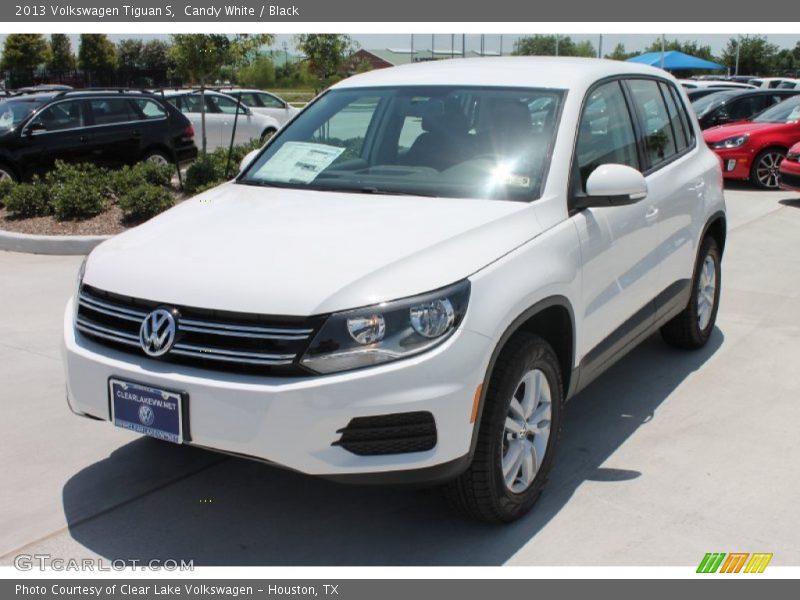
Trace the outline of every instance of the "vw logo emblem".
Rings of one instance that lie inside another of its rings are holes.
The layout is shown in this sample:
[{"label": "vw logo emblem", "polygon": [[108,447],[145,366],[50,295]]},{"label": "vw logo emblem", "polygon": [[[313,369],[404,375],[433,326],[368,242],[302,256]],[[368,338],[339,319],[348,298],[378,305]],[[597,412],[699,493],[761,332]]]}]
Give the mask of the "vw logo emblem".
[{"label": "vw logo emblem", "polygon": [[145,353],[152,357],[158,357],[163,355],[171,349],[174,343],[177,329],[176,319],[173,313],[165,309],[156,309],[147,315],[142,323],[139,333],[139,338],[140,344]]},{"label": "vw logo emblem", "polygon": [[145,426],[150,427],[153,423],[155,418],[153,409],[149,406],[143,403],[138,410],[138,414],[140,422]]}]

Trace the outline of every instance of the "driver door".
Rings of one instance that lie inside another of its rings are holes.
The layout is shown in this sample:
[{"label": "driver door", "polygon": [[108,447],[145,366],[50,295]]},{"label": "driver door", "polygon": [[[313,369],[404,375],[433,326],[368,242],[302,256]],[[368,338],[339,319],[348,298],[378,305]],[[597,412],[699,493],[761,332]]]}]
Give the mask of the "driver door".
[{"label": "driver door", "polygon": [[[654,232],[649,214],[652,210],[649,199],[645,199],[630,205],[585,208],[574,213],[572,219],[578,232],[583,265],[582,302],[584,333],[579,351],[585,362],[599,368],[613,359],[626,343],[636,338],[652,324],[659,269]],[[640,159],[632,117],[620,82],[615,80],[599,85],[590,92],[583,107],[573,161],[572,198],[584,194],[586,180],[592,171],[602,164],[622,164],[641,170]]]},{"label": "driver door", "polygon": [[21,132],[21,162],[26,165],[31,174],[42,174],[52,169],[56,160],[75,163],[82,162],[94,162],[94,144],[90,129],[86,127],[87,112],[84,100],[75,99],[56,102],[44,108],[28,122]]}]

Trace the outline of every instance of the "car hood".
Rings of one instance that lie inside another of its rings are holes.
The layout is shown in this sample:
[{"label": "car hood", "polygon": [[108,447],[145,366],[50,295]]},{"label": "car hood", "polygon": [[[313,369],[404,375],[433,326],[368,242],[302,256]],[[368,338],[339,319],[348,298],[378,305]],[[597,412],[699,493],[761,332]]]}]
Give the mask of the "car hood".
[{"label": "car hood", "polygon": [[718,126],[707,129],[703,132],[705,141],[711,143],[717,142],[727,138],[745,134],[751,134],[755,132],[768,132],[784,128],[787,125],[783,123],[761,123],[750,121],[741,122]]},{"label": "car hood", "polygon": [[86,266],[84,283],[115,293],[170,304],[260,314],[308,316],[364,306],[429,291],[463,279],[542,232],[534,204],[500,201],[324,192],[248,186],[228,183],[188,200],[144,224],[105,241],[92,252]]}]

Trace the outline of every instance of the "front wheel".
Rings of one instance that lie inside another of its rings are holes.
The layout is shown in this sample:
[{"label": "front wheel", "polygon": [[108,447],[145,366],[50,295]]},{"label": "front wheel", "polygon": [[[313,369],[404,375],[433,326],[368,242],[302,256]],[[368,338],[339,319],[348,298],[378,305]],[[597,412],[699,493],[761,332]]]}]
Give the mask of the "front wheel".
[{"label": "front wheel", "polygon": [[551,346],[538,335],[519,334],[508,342],[496,362],[490,381],[473,460],[467,471],[445,487],[445,494],[452,504],[470,516],[488,522],[496,523],[513,521],[527,513],[538,499],[548,478],[560,432],[560,418],[564,395],[558,360]]},{"label": "front wheel", "polygon": [[13,183],[17,183],[18,179],[15,172],[12,169],[1,163],[0,164],[0,182],[7,181]]},{"label": "front wheel", "polygon": [[782,148],[768,148],[760,153],[755,159],[751,171],[750,178],[752,183],[757,186],[764,189],[777,189],[779,180],[779,170],[780,164],[785,157],[786,153]]},{"label": "front wheel", "polygon": [[693,278],[690,301],[685,309],[661,328],[662,338],[671,346],[688,349],[698,349],[706,344],[714,327],[719,305],[721,278],[720,253],[716,241],[708,235],[702,242]]}]

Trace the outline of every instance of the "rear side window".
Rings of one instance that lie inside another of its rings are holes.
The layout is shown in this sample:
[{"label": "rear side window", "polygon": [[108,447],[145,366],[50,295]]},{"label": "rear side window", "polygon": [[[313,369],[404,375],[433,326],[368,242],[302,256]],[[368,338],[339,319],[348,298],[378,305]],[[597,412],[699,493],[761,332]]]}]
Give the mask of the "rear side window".
[{"label": "rear side window", "polygon": [[678,148],[666,103],[662,95],[657,81],[645,79],[633,79],[628,82],[635,106],[642,124],[646,156],[650,167],[654,168],[668,161],[678,153]]},{"label": "rear side window", "polygon": [[762,110],[766,107],[766,95],[761,94],[743,98],[734,101],[728,108],[728,118],[733,121],[748,119]]},{"label": "rear side window", "polygon": [[692,121],[680,95],[677,89],[673,85],[665,84],[666,88],[670,91],[677,111],[679,120],[685,132],[688,146],[692,146],[694,144],[695,138]]},{"label": "rear side window", "polygon": [[669,87],[666,83],[660,81],[659,86],[667,107],[670,123],[675,136],[677,152],[681,152],[691,145],[691,140],[687,137],[688,133],[684,125],[679,117],[679,113],[674,96],[671,93]]},{"label": "rear side window", "polygon": [[167,115],[166,111],[163,106],[153,100],[145,99],[135,99],[133,101],[144,119],[154,119],[165,118]]},{"label": "rear side window", "polygon": [[107,125],[127,122],[139,120],[138,116],[134,111],[132,106],[126,98],[110,98],[106,99],[93,99],[89,101],[94,119],[94,125]]},{"label": "rear side window", "polygon": [[586,180],[591,172],[602,164],[611,163],[624,164],[640,170],[634,131],[626,101],[619,82],[613,81],[597,87],[591,93],[584,106],[579,127],[575,162],[580,178],[581,190],[585,189]]}]

